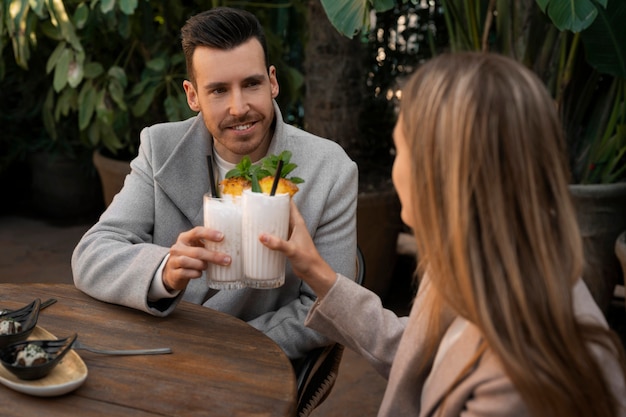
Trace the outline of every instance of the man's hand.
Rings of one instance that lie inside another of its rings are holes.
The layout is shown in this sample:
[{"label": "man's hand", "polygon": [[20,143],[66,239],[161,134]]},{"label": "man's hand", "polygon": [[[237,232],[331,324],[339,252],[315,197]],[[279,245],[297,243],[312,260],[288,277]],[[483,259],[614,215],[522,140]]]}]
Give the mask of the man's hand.
[{"label": "man's hand", "polygon": [[202,272],[206,270],[208,263],[214,263],[220,265],[229,265],[232,259],[226,254],[219,252],[215,252],[205,249],[204,241],[208,240],[218,242],[224,238],[223,233],[215,230],[199,226],[180,234],[176,242],[170,249],[169,258],[165,265],[162,276],[163,283],[168,290],[182,290],[186,288],[190,279],[196,279],[202,276]]}]

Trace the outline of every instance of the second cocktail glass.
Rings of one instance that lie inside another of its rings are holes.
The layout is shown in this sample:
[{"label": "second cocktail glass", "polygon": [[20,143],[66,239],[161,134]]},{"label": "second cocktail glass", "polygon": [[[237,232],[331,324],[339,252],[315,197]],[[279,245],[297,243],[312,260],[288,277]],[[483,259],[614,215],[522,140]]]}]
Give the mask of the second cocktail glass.
[{"label": "second cocktail glass", "polygon": [[290,201],[290,194],[271,195],[244,190],[243,195],[242,214],[244,273],[247,286],[255,288],[275,288],[284,284],[286,258],[284,254],[267,248],[259,240],[259,234],[268,233],[284,239],[288,237]]}]

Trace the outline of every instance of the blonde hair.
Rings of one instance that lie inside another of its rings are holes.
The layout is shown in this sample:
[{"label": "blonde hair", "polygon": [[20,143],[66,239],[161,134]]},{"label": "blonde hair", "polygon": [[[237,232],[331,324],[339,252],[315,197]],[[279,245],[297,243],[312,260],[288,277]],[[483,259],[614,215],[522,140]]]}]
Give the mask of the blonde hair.
[{"label": "blonde hair", "polygon": [[[403,90],[400,112],[400,126],[412,153],[414,228],[422,273],[426,267],[435,291],[430,291],[430,304],[443,310],[449,307],[476,325],[485,337],[481,352],[487,347],[496,354],[513,383],[534,415],[613,416],[617,406],[600,369],[589,350],[589,341],[597,343],[620,357],[624,368],[623,349],[615,335],[607,329],[577,322],[574,315],[571,288],[581,275],[583,255],[581,239],[568,188],[569,178],[562,130],[554,103],[537,77],[517,62],[500,55],[470,52],[446,55],[428,61],[412,77]],[[437,344],[442,335],[441,327],[434,323],[430,328],[432,345]]]}]

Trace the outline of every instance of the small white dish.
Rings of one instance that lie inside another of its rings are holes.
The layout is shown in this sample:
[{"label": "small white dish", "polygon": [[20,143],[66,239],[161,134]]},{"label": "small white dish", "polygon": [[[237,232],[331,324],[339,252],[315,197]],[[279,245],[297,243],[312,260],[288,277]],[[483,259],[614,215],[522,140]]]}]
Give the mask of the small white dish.
[{"label": "small white dish", "polygon": [[[65,394],[74,390],[81,386],[87,377],[88,373],[87,367],[80,357],[74,350],[70,350],[56,367],[52,370],[50,374],[41,379],[28,381],[19,379],[4,367],[0,365],[0,383],[19,392],[35,396],[46,397],[57,396]],[[56,337],[37,325],[27,340],[48,339],[57,339]]]}]

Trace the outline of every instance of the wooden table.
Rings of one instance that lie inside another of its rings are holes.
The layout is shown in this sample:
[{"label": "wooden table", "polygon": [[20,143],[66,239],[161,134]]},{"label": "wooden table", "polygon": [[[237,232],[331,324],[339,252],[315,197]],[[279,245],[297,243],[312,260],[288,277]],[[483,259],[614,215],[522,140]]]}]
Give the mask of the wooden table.
[{"label": "wooden table", "polygon": [[173,354],[142,356],[112,356],[96,354],[82,350],[77,352],[88,367],[88,377],[78,389],[68,394],[54,397],[29,396],[0,385],[0,408],[2,416],[134,416],[293,416],[296,408],[296,391],[295,376],[289,359],[271,339],[239,319],[198,305],[182,302],[170,316],[163,318],[154,317],[144,312],[95,300],[68,284],[0,284],[0,308],[17,308],[35,299],[57,298],[58,302],[40,312],[38,325],[58,337],[64,337],[76,332],[80,341],[93,347],[123,349],[171,347]]}]

